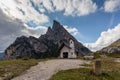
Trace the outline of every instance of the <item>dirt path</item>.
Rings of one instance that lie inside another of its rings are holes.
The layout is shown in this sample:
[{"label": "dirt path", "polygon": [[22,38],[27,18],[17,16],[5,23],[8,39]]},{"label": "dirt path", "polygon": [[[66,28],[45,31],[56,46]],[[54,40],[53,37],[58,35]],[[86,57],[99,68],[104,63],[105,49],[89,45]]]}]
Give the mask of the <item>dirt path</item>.
[{"label": "dirt path", "polygon": [[39,62],[39,64],[33,67],[32,67],[28,70],[27,71],[24,75],[19,76],[11,80],[47,80],[54,74],[61,70],[65,70],[75,68],[80,68],[84,67],[80,65],[85,63],[89,64],[91,62],[87,62],[82,60],[68,59],[57,59],[55,60],[51,60],[43,62]]}]

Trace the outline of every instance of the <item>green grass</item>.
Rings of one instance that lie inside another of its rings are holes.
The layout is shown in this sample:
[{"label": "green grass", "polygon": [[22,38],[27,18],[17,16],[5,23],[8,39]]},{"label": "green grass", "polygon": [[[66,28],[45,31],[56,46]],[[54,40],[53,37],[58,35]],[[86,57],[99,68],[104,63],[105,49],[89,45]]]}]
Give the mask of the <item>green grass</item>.
[{"label": "green grass", "polygon": [[81,56],[77,56],[77,59],[84,59],[83,56],[79,55]]},{"label": "green grass", "polygon": [[92,64],[88,64],[84,63],[85,64],[81,64],[81,66],[88,67],[92,67]]},{"label": "green grass", "polygon": [[[102,62],[102,74],[98,76],[96,75],[94,75],[92,67],[91,68],[87,68],[73,69],[61,71],[54,75],[52,77],[50,80],[120,80],[120,63],[115,62],[114,63],[112,59],[102,59],[101,62],[102,60],[101,64]],[[86,64],[85,66],[87,66]]]},{"label": "green grass", "polygon": [[10,79],[19,75],[23,73],[32,66],[36,65],[36,63],[37,65],[39,61],[45,61],[41,59],[42,60],[38,59],[30,59],[26,60],[20,59],[18,60],[8,60],[0,61],[0,78],[2,78],[4,80],[10,80]]},{"label": "green grass", "polygon": [[103,58],[101,56],[103,55],[107,57],[118,58],[120,58],[120,53],[105,53],[99,52],[95,52],[94,55],[94,59]]},{"label": "green grass", "polygon": [[84,68],[80,68],[82,69],[74,69],[63,71],[58,72],[55,76],[54,74],[53,77],[49,80],[120,80],[120,73],[119,76],[116,72],[116,74],[110,74],[106,72],[107,73],[102,73],[102,74],[98,76],[94,75],[92,69]]},{"label": "green grass", "polygon": [[109,56],[107,57],[119,58],[120,58],[120,53],[112,53],[110,54],[110,53],[105,55]]},{"label": "green grass", "polygon": [[96,52],[94,54],[94,59],[100,58],[100,53]]}]

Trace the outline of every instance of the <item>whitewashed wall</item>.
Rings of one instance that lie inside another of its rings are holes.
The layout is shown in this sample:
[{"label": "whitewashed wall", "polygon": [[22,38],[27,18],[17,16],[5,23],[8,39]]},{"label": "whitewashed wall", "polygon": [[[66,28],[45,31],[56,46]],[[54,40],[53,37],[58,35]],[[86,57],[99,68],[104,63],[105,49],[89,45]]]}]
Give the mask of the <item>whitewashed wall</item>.
[{"label": "whitewashed wall", "polygon": [[77,57],[75,51],[74,53],[74,49],[70,49],[65,46],[61,49],[60,54],[60,58],[63,58],[63,54],[64,52],[68,52],[68,58],[76,58]]},{"label": "whitewashed wall", "polygon": [[71,51],[68,50],[70,49],[65,46],[61,49],[60,54],[60,58],[63,58],[63,54],[64,52],[68,52],[68,56],[69,56],[69,52]]}]

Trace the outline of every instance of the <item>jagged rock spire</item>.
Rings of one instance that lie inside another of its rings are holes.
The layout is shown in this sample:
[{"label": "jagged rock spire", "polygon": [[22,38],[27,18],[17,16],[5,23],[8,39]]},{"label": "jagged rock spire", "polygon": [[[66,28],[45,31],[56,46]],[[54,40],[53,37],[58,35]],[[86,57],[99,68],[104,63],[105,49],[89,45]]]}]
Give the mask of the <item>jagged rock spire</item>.
[{"label": "jagged rock spire", "polygon": [[54,19],[52,29],[55,30],[57,30],[61,28],[61,26],[59,22],[55,20]]},{"label": "jagged rock spire", "polygon": [[46,33],[47,34],[51,34],[52,32],[52,31],[51,27],[48,27],[48,29]]}]

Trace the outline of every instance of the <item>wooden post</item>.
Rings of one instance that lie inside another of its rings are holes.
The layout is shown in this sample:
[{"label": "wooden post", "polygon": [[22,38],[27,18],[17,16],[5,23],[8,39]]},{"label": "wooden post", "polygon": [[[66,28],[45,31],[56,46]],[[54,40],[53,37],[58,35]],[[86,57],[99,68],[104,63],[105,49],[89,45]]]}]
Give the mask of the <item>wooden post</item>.
[{"label": "wooden post", "polygon": [[100,60],[96,60],[94,64],[94,74],[96,75],[100,75],[101,73],[101,61]]}]

